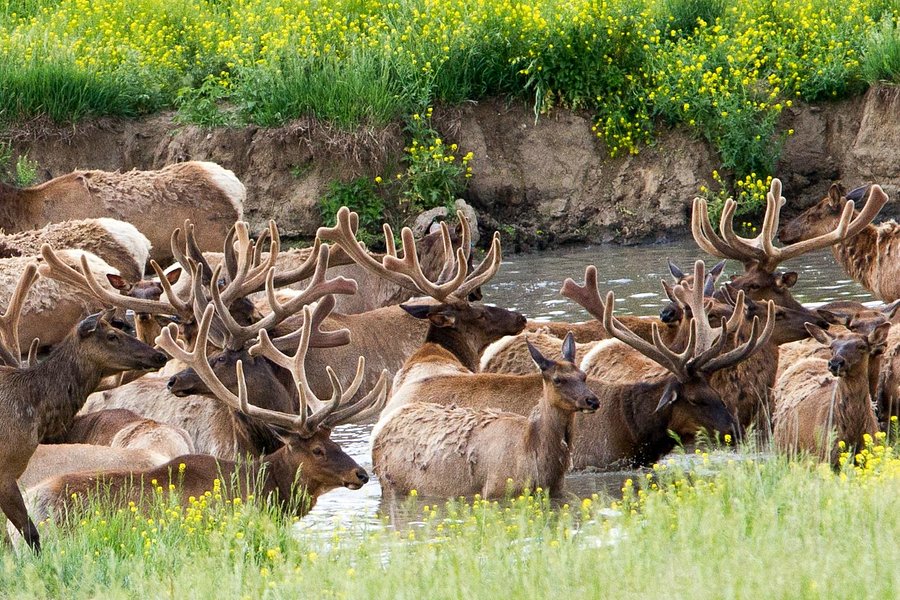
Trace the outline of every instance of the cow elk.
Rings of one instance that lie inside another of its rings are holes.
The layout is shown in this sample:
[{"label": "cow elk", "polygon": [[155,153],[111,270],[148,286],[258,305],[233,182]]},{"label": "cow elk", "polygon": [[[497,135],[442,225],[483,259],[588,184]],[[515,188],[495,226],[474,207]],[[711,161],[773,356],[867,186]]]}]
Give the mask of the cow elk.
[{"label": "cow elk", "polygon": [[161,263],[172,259],[169,244],[170,230],[168,223],[201,217],[205,225],[203,235],[198,241],[202,250],[218,250],[225,235],[234,222],[242,218],[246,189],[233,173],[212,162],[191,161],[170,165],[155,171],[106,172],[102,171],[75,171],[33,187],[18,189],[0,182],[0,229],[11,233],[40,227],[46,224],[81,219],[109,217],[131,223],[149,239],[152,246],[151,257]]},{"label": "cow elk", "polygon": [[92,315],[80,322],[61,343],[57,345],[44,361],[24,367],[19,362],[17,320],[29,288],[37,276],[36,264],[26,267],[3,319],[3,359],[10,366],[0,367],[0,419],[5,431],[0,448],[0,507],[13,525],[36,552],[40,549],[39,535],[27,512],[16,481],[25,470],[29,460],[40,442],[47,438],[61,435],[71,425],[73,418],[103,376],[130,369],[158,369],[165,364],[167,357],[119,329],[110,312]]},{"label": "cow elk", "polygon": [[587,385],[585,376],[574,363],[575,353],[574,337],[569,333],[562,344],[563,361],[548,360],[532,345],[529,350],[540,371],[542,393],[528,416],[487,409],[480,410],[422,402],[402,406],[379,424],[373,434],[373,464],[384,491],[402,495],[414,489],[423,495],[446,497],[478,494],[490,498],[502,497],[505,493],[517,493],[525,487],[542,487],[555,497],[562,491],[564,476],[569,465],[574,413],[593,412],[598,408],[598,399]]},{"label": "cow elk", "polygon": [[868,362],[883,350],[891,323],[882,323],[867,334],[848,332],[835,335],[809,324],[810,335],[821,343],[830,346],[831,354],[828,360],[813,358],[805,359],[785,371],[776,388],[776,410],[774,422],[774,442],[779,450],[793,455],[802,452],[810,453],[837,466],[839,457],[838,441],[860,448],[865,434],[874,435],[877,431],[877,423],[869,393]]}]

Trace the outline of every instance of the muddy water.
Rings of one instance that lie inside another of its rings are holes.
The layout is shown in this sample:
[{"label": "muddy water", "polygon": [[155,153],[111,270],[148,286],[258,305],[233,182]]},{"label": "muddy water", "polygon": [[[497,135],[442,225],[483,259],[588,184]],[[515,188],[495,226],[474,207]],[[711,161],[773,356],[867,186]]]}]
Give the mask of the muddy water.
[{"label": "muddy water", "polygon": [[[560,249],[536,254],[514,255],[505,260],[501,271],[485,291],[485,301],[517,310],[530,318],[542,320],[584,320],[590,318],[581,308],[557,294],[566,276],[582,282],[585,265],[597,265],[601,291],[612,290],[616,293],[617,312],[623,314],[656,315],[665,301],[659,279],[669,278],[666,260],[670,259],[687,272],[697,258],[709,259],[699,252],[691,240],[675,244],[627,247],[617,246],[598,246]],[[326,531],[338,523],[369,521],[374,525],[382,523],[382,514],[395,523],[406,523],[416,512],[407,502],[402,507],[382,500],[379,485],[374,478],[359,491],[338,490],[323,496],[316,507],[299,525],[305,529]],[[801,275],[793,293],[801,302],[818,304],[838,299],[872,301],[871,295],[850,279],[835,262],[830,252],[819,252],[784,264],[784,268],[797,271]],[[615,494],[621,487],[622,482],[635,472],[571,473],[566,478],[567,492],[584,497],[599,491]],[[345,426],[335,431],[333,438],[371,473],[371,462],[369,438],[371,426]],[[740,273],[743,268],[734,261],[729,261],[724,274]],[[420,499],[424,503],[434,503],[429,499]]]}]

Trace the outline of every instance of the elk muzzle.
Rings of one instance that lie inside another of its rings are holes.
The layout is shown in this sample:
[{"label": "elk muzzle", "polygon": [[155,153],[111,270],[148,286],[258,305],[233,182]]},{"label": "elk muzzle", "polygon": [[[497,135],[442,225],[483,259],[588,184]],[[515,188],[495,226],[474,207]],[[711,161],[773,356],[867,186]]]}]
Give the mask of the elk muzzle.
[{"label": "elk muzzle", "polygon": [[354,474],[349,479],[344,482],[344,487],[353,490],[358,490],[369,481],[369,477],[366,471],[361,467],[356,469]]}]

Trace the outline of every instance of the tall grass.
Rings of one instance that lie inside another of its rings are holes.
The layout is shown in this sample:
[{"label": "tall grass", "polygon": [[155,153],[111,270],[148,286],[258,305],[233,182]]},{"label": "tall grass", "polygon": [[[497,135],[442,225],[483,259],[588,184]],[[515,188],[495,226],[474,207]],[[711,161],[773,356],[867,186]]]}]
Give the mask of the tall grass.
[{"label": "tall grass", "polygon": [[867,41],[866,50],[864,57],[863,70],[865,78],[871,82],[885,81],[895,83],[900,83],[900,22],[897,15],[892,18],[885,17],[876,29],[871,32]]},{"label": "tall grass", "polygon": [[395,527],[358,524],[322,531],[307,529],[256,503],[229,503],[210,495],[184,510],[162,500],[148,509],[111,509],[96,503],[68,530],[42,524],[45,545],[43,555],[3,553],[0,557],[0,597],[19,597],[334,597],[359,598],[565,597],[895,598],[900,580],[900,544],[900,462],[896,449],[877,441],[861,453],[859,467],[847,463],[838,473],[817,463],[770,457],[752,459],[725,452],[703,453],[663,461],[638,480],[625,482],[621,501],[597,496],[560,505],[537,493],[501,501],[457,501],[424,506],[409,499],[410,520]]}]

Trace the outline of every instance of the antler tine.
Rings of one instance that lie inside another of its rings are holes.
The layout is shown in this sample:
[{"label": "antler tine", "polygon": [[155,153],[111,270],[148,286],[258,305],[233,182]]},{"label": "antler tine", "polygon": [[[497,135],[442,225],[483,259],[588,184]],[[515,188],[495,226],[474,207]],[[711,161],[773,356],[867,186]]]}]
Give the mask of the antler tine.
[{"label": "antler tine", "polygon": [[[395,241],[392,228],[389,224],[385,222],[382,227],[385,243],[386,253],[387,255],[396,256],[397,254]],[[357,213],[351,213],[355,215]]]},{"label": "antler tine", "polygon": [[257,267],[261,263],[262,251],[265,241],[270,235],[270,229],[263,230],[253,244],[253,259],[251,265],[253,267]]},{"label": "antler tine", "polygon": [[171,355],[191,366],[216,397],[233,409],[266,422],[294,430],[303,430],[306,418],[305,412],[295,415],[258,407],[249,403],[242,361],[238,361],[236,367],[238,386],[238,395],[234,394],[218,379],[208,362],[206,351],[208,336],[214,310],[213,305],[208,305],[201,319],[198,336],[192,351],[187,351],[183,343],[177,339],[177,326],[171,324],[164,328],[156,339],[156,344]]},{"label": "antler tine", "polygon": [[34,338],[31,343],[29,349],[27,356],[27,366],[31,367],[36,365],[38,361],[37,355],[40,344],[40,338]]},{"label": "antler tine", "polygon": [[737,297],[732,300],[733,311],[731,316],[723,326],[727,332],[738,332],[742,326],[744,321],[745,303],[745,294],[743,290],[738,290]]},{"label": "antler tine", "polygon": [[[730,247],[717,236],[709,218],[707,201],[696,197],[693,202],[691,225],[692,234],[695,241],[701,249],[710,254],[719,258],[734,259],[744,262],[753,259]],[[727,209],[729,201],[726,201],[724,209]]]},{"label": "antler tine", "polygon": [[[652,326],[653,345],[641,338],[620,322],[613,316],[615,297],[611,290],[607,295],[604,303],[603,324],[609,334],[630,346],[675,374],[679,377],[683,377],[679,365],[673,361],[673,355],[672,351],[664,352],[665,345],[661,341],[658,326],[655,322]],[[692,351],[695,343],[695,337],[694,332],[695,326],[691,324],[691,333],[689,337],[688,349]]]},{"label": "antler tine", "polygon": [[135,298],[115,293],[103,287],[97,282],[86,257],[83,253],[80,258],[81,272],[77,271],[63,262],[49,244],[43,244],[41,250],[41,254],[46,264],[39,266],[39,272],[43,275],[61,281],[95,297],[106,306],[113,306],[140,312],[152,314],[173,314],[186,315],[178,307],[168,302]]},{"label": "antler tine", "polygon": [[[465,300],[471,292],[487,282],[495,276],[499,269],[502,263],[501,245],[499,232],[495,232],[490,249],[486,256],[476,269],[467,277],[463,283],[452,295],[452,297],[461,300]],[[461,249],[457,251],[460,253]]]},{"label": "antler tine", "polygon": [[463,285],[467,275],[467,267],[462,249],[457,250],[455,275],[444,283],[436,284],[429,280],[422,270],[418,257],[415,240],[411,229],[405,226],[401,231],[401,238],[403,250],[403,259],[386,254],[381,262],[386,269],[398,272],[408,277],[419,293],[443,302]]},{"label": "antler tine", "polygon": [[234,252],[234,240],[236,229],[236,224],[233,224],[229,229],[226,235],[223,245],[223,261],[226,267],[226,271],[229,281],[233,280],[236,276],[238,267],[236,258]]},{"label": "antler tine", "polygon": [[383,369],[375,385],[369,393],[355,402],[342,407],[334,411],[324,419],[322,424],[326,427],[332,428],[338,425],[352,422],[359,423],[379,414],[383,408],[390,393],[391,384],[388,370]]},{"label": "antler tine", "polygon": [[437,280],[439,282],[448,280],[458,268],[456,261],[457,257],[453,247],[449,229],[445,220],[439,224],[442,244],[442,249],[444,260],[444,264]]},{"label": "antler tine", "polygon": [[[312,312],[312,337],[310,341],[310,347],[327,348],[342,346],[350,343],[351,339],[350,331],[346,328],[332,331],[323,331],[320,326],[324,320],[332,311],[336,304],[335,296],[330,293],[317,302]],[[273,345],[280,350],[296,350],[302,332],[302,328],[291,333],[272,340]]]},{"label": "antler tine", "polygon": [[[276,273],[273,282],[276,288],[284,287],[308,278],[312,275],[316,267],[322,242],[319,238],[316,238],[309,254],[302,264],[294,269],[280,273]],[[332,251],[330,258],[335,254]]]},{"label": "antler tine", "polygon": [[888,199],[880,186],[874,184],[870,191],[869,197],[865,205],[856,218],[851,220],[854,210],[854,201],[848,200],[845,204],[837,227],[831,232],[778,249],[778,263],[808,252],[829,246],[849,238],[863,230],[877,215]]},{"label": "antler tine", "polygon": [[39,277],[37,263],[31,261],[25,268],[18,281],[15,289],[10,299],[6,310],[0,318],[0,360],[8,366],[15,367],[21,366],[21,350],[18,330],[21,313],[26,298],[32,286]]},{"label": "antler tine", "polygon": [[673,287],[673,293],[683,304],[690,308],[697,331],[697,346],[702,353],[712,345],[716,335],[716,330],[711,327],[704,305],[705,273],[705,264],[699,260],[694,264],[694,278],[691,288],[684,282]]},{"label": "antler tine", "polygon": [[472,238],[472,231],[470,222],[462,210],[458,210],[456,214],[460,225],[460,247],[464,249],[466,262],[468,262],[469,256],[471,252]]},{"label": "antler tine", "polygon": [[[150,263],[151,267],[158,278],[163,289],[163,293],[168,301],[176,310],[178,314],[184,315],[188,315],[192,314],[193,308],[193,286],[188,286],[188,296],[187,300],[182,300],[180,296],[175,292],[164,271],[156,261],[151,259]],[[191,268],[192,261],[186,266],[182,266],[192,279],[198,276],[196,269]],[[196,267],[197,263],[192,263]]]},{"label": "antler tine", "polygon": [[765,246],[768,233],[767,223],[771,223],[773,219],[777,221],[777,213],[781,210],[777,200],[767,196],[767,206],[760,233],[756,238],[748,239],[737,235],[733,228],[733,218],[738,204],[733,200],[728,198],[723,208],[719,226],[722,238],[727,245],[743,256],[742,260],[745,264],[749,261],[765,263],[769,255],[765,252]]},{"label": "antler tine", "polygon": [[[384,279],[417,293],[422,293],[411,279],[405,275],[386,268],[384,264],[374,259],[365,249],[364,245],[357,240],[354,222],[358,223],[358,215],[352,212],[346,207],[342,207],[338,210],[335,227],[320,227],[317,232],[317,238],[338,244],[353,261]],[[396,256],[396,250],[393,245],[393,235],[389,227],[385,227],[386,244],[388,244],[388,256]]]},{"label": "antler tine", "polygon": [[574,301],[583,307],[592,316],[598,321],[602,322],[604,318],[605,306],[600,296],[597,280],[597,268],[593,265],[588,265],[585,270],[585,281],[584,285],[580,285],[570,278],[566,278],[560,291],[561,295]]},{"label": "antler tine", "polygon": [[697,364],[696,368],[708,374],[733,365],[747,358],[763,345],[767,344],[773,333],[775,324],[775,308],[774,301],[768,301],[766,323],[761,332],[759,326],[760,321],[758,316],[754,317],[749,338],[745,343],[723,354],[711,357],[705,364]]},{"label": "antler tine", "polygon": [[244,222],[236,222],[236,234],[239,246],[237,268],[235,276],[221,293],[222,298],[226,305],[237,299],[245,296],[262,288],[268,278],[269,270],[275,267],[280,247],[280,238],[274,220],[270,220],[268,224],[270,240],[270,246],[268,258],[265,262],[254,266],[253,261],[254,249],[249,237],[248,225]]},{"label": "antler tine", "polygon": [[[188,258],[186,254],[186,242],[182,240],[183,233],[181,228],[175,228],[172,233],[170,239],[170,246],[174,259],[177,262],[186,268],[188,263]],[[190,222],[190,221],[186,221],[185,224],[185,230]]]}]

